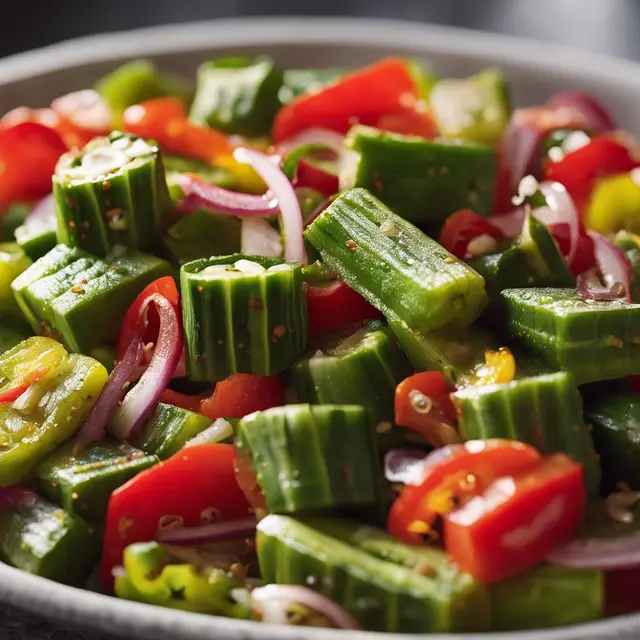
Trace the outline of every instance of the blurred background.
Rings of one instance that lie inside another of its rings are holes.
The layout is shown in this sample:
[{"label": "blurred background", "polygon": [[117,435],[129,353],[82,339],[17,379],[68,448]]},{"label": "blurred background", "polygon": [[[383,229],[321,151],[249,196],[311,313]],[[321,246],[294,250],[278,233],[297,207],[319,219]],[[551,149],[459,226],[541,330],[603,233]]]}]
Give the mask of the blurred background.
[{"label": "blurred background", "polygon": [[248,15],[339,15],[385,17],[467,27],[560,42],[582,48],[640,60],[640,0],[322,0],[315,2],[292,0],[111,0],[105,2],[89,2],[85,0],[32,0],[28,2],[11,2],[11,19],[4,18],[0,27],[0,57],[81,35],[177,22]]}]

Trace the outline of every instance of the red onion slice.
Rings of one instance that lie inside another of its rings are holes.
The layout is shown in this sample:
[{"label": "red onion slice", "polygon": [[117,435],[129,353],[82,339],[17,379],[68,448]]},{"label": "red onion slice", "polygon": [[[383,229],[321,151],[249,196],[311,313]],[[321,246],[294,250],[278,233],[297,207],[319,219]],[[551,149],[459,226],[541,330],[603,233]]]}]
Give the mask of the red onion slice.
[{"label": "red onion slice", "polygon": [[520,207],[512,211],[512,212],[501,215],[493,216],[488,219],[494,226],[501,230],[505,237],[509,238],[513,238],[521,233],[526,215],[524,208]]},{"label": "red onion slice", "polygon": [[135,435],[138,429],[152,410],[172,378],[183,349],[183,335],[179,317],[172,304],[160,294],[153,293],[141,305],[139,318],[143,317],[149,304],[155,304],[160,320],[159,334],[149,366],[134,388],[128,392],[121,404],[115,409],[109,428],[110,432],[117,438],[124,441]]},{"label": "red onion slice", "polygon": [[384,456],[384,471],[386,480],[392,483],[399,483],[407,485],[420,485],[424,477],[424,464],[427,457],[423,451],[411,449],[392,449]]},{"label": "red onion slice", "polygon": [[618,299],[628,304],[632,304],[631,291],[632,267],[627,257],[622,250],[605,237],[598,233],[593,231],[587,231],[588,235],[592,238],[594,245],[594,256],[604,284],[609,291],[613,292],[616,284],[621,284],[625,291],[619,291]]},{"label": "red onion slice", "polygon": [[311,610],[327,618],[334,627],[340,629],[358,630],[362,628],[354,617],[343,608],[326,597],[306,587],[295,585],[277,585],[273,584],[254,589],[251,593],[251,600],[254,607],[261,613],[263,622],[275,624],[288,624],[288,610],[295,604]]},{"label": "red onion slice", "polygon": [[12,485],[8,486],[0,486],[0,510],[4,508],[17,508],[27,499],[36,497],[36,493],[28,488],[18,485]]},{"label": "red onion slice", "polygon": [[547,102],[548,106],[555,108],[569,107],[579,112],[585,120],[585,128],[589,130],[599,132],[612,130],[616,128],[616,124],[610,111],[604,107],[604,105],[587,92],[579,91],[569,91],[556,94]]},{"label": "red onion slice", "polygon": [[640,530],[631,534],[614,538],[598,538],[574,539],[555,548],[546,558],[546,562],[557,565],[578,568],[591,568],[608,570],[621,569],[629,569],[640,566]]},{"label": "red onion slice", "polygon": [[184,194],[184,198],[178,206],[178,213],[189,214],[198,209],[203,208],[207,209],[214,213],[239,216],[275,216],[279,211],[278,203],[269,193],[259,196],[231,191],[205,182],[185,173],[181,178],[179,184]]},{"label": "red onion slice", "polygon": [[280,257],[283,252],[281,234],[269,224],[266,220],[258,218],[246,218],[242,220],[241,233],[241,251],[244,255],[255,256]]},{"label": "red onion slice", "polygon": [[228,521],[218,522],[194,527],[168,528],[159,532],[156,536],[157,542],[179,545],[195,545],[212,543],[237,538],[254,535],[258,520],[253,516],[248,516],[244,518]]},{"label": "red onion slice", "polygon": [[301,208],[292,184],[278,165],[262,152],[244,147],[240,147],[234,150],[234,158],[239,162],[250,164],[267,185],[273,196],[279,205],[284,239],[284,259],[299,262],[305,265],[307,261],[303,238],[303,218]]},{"label": "red onion slice", "polygon": [[106,433],[106,427],[117,406],[125,392],[125,385],[134,379],[137,366],[143,356],[144,346],[140,335],[136,334],[121,360],[112,371],[94,407],[78,432],[74,449],[77,454],[90,444],[104,440]]},{"label": "red onion slice", "polygon": [[344,135],[331,130],[320,128],[310,128],[299,133],[295,136],[278,144],[277,149],[278,154],[283,156],[292,150],[304,145],[313,144],[320,144],[325,146],[330,149],[339,156],[344,152]]},{"label": "red onion slice", "polygon": [[113,113],[107,104],[95,90],[87,89],[70,93],[55,99],[50,106],[59,115],[78,127],[91,131],[106,133],[113,128]]}]

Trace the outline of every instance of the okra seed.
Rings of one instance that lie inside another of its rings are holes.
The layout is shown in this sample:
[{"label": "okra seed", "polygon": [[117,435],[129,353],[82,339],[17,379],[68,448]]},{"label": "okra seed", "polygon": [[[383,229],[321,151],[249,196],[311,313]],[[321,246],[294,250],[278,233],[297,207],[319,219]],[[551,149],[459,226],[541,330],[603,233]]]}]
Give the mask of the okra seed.
[{"label": "okra seed", "polygon": [[72,494],[72,498],[73,500],[77,500],[79,497],[78,493],[77,492],[73,492]]},{"label": "okra seed", "polygon": [[418,390],[414,389],[409,394],[409,398],[412,408],[417,412],[422,414],[426,414],[430,412],[433,406],[433,404],[430,398]]},{"label": "okra seed", "polygon": [[445,258],[444,262],[448,264],[455,262],[455,259],[451,256],[449,256]]},{"label": "okra seed", "polygon": [[380,228],[382,234],[388,237],[392,238],[398,236],[398,228],[396,224],[391,220],[386,220],[381,223]]}]

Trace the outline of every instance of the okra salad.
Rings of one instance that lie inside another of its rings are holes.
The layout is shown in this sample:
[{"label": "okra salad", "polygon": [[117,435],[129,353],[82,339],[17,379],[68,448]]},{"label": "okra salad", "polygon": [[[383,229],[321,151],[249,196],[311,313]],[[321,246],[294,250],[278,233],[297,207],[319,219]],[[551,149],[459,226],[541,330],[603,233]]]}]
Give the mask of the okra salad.
[{"label": "okra salad", "polygon": [[640,610],[640,234],[640,145],[597,98],[577,89],[555,94],[545,104],[512,109],[503,73],[493,67],[468,78],[438,78],[416,61],[390,57],[360,69],[282,69],[270,58],[210,60],[199,67],[196,82],[162,73],[148,60],[129,61],[87,89],[59,97],[47,108],[16,107],[0,119],[0,556],[3,562],[38,576],[136,601],[187,611],[282,624],[411,633],[517,630],[572,624]]}]

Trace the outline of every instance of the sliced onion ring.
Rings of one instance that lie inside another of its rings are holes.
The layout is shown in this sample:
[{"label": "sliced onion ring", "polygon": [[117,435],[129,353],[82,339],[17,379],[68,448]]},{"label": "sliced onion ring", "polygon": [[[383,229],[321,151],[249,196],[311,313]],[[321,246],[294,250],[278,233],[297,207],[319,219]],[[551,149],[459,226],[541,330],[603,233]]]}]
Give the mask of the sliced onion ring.
[{"label": "sliced onion ring", "polygon": [[260,218],[246,218],[242,220],[241,233],[241,252],[245,255],[253,256],[280,257],[283,251],[280,233],[270,225],[268,221]]},{"label": "sliced onion ring", "polygon": [[160,320],[159,334],[149,366],[134,388],[129,391],[122,402],[115,410],[109,428],[111,433],[117,438],[123,441],[135,436],[138,429],[152,410],[170,381],[177,366],[183,349],[183,334],[179,317],[172,304],[160,294],[154,292],[141,305],[139,318],[143,318],[149,304],[155,304]]},{"label": "sliced onion ring", "polygon": [[620,569],[629,569],[640,566],[640,530],[630,534],[613,538],[598,538],[574,539],[557,547],[547,556],[546,561],[552,564],[563,566],[579,568],[593,568],[609,570]]},{"label": "sliced onion ring", "polygon": [[273,196],[279,205],[284,239],[284,259],[305,264],[307,261],[303,238],[303,218],[301,208],[292,184],[278,165],[262,152],[244,147],[240,147],[234,150],[234,158],[239,162],[250,164],[267,185]]},{"label": "sliced onion ring", "polygon": [[76,455],[90,444],[104,440],[106,433],[106,427],[125,391],[125,385],[134,379],[136,374],[136,369],[143,355],[144,347],[141,336],[136,334],[122,358],[112,371],[95,405],[79,431],[75,442],[74,451]]},{"label": "sliced onion ring", "polygon": [[326,597],[306,587],[295,585],[277,585],[273,584],[254,589],[251,594],[252,605],[262,614],[262,621],[275,624],[287,624],[288,620],[287,615],[288,609],[295,605],[298,605],[311,610],[323,616],[336,628],[341,629],[358,630],[362,628],[354,617],[343,608]]},{"label": "sliced onion ring", "polygon": [[520,207],[511,212],[502,215],[492,216],[487,220],[501,230],[505,237],[509,238],[513,238],[519,234],[522,230],[526,214],[524,208]]},{"label": "sliced onion ring", "polygon": [[313,144],[319,144],[325,146],[330,149],[340,157],[344,149],[344,135],[331,130],[320,128],[309,128],[299,133],[295,136],[278,144],[277,151],[282,157],[292,150],[304,145]]},{"label": "sliced onion ring", "polygon": [[628,304],[632,304],[631,291],[632,267],[627,257],[622,250],[601,234],[593,231],[587,231],[588,235],[592,238],[594,245],[594,256],[604,284],[607,289],[612,292],[618,282],[624,289],[617,298]]},{"label": "sliced onion ring", "polygon": [[399,483],[407,485],[419,485],[423,481],[425,462],[427,457],[423,451],[415,449],[392,449],[385,454],[384,461],[384,471],[386,480],[391,483]]},{"label": "sliced onion ring", "polygon": [[253,535],[258,522],[254,516],[248,516],[244,518],[228,521],[216,522],[200,526],[192,527],[167,528],[158,532],[155,539],[159,542],[177,545],[194,545],[211,543]]}]

